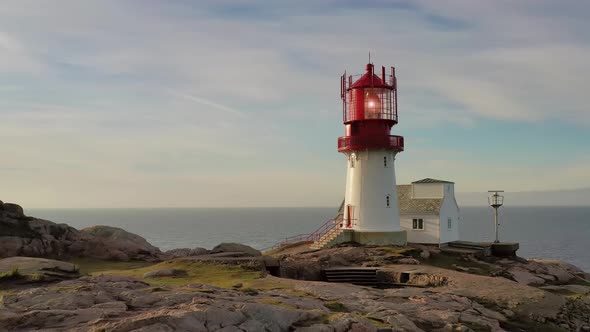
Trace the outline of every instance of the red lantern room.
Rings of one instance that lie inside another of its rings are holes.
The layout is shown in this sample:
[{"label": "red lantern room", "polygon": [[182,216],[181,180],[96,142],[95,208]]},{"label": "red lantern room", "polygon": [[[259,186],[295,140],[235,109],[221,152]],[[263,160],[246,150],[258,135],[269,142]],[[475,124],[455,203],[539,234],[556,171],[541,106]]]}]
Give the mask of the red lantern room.
[{"label": "red lantern room", "polygon": [[390,73],[386,74],[385,66],[381,68],[380,76],[375,74],[373,64],[368,63],[366,67],[366,73],[362,75],[354,75],[360,78],[353,81],[354,76],[347,76],[346,72],[341,78],[341,97],[343,101],[343,120],[345,127],[345,136],[338,138],[338,151],[342,152],[346,151],[364,149],[386,149],[398,152],[403,151],[404,143],[402,136],[390,135],[391,127],[398,123],[397,110],[397,83],[395,75],[395,68],[391,66]]}]

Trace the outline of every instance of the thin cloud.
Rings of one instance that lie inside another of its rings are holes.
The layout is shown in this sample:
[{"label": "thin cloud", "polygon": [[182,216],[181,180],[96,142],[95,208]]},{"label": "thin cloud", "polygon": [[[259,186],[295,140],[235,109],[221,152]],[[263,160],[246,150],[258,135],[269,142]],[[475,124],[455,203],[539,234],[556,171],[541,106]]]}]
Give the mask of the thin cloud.
[{"label": "thin cloud", "polygon": [[215,108],[236,115],[243,116],[244,114],[240,111],[236,109],[230,107],[201,97],[189,94],[171,90],[169,93],[174,96],[183,99],[189,100],[197,103]]}]

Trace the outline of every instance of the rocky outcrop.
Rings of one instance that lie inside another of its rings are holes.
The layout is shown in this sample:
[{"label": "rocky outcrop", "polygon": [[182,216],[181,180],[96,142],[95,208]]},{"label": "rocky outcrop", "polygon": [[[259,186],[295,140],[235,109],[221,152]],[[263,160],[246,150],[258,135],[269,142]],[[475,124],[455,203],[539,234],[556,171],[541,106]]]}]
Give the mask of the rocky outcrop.
[{"label": "rocky outcrop", "polygon": [[161,254],[160,250],[150,244],[141,237],[117,228],[106,226],[97,226],[80,231],[65,224],[59,224],[49,221],[26,216],[19,205],[2,202],[0,212],[0,258],[4,257],[21,256],[55,258],[88,257],[123,261],[134,260],[158,260]]},{"label": "rocky outcrop", "polygon": [[[399,289],[375,289],[353,285],[281,280],[282,287],[255,291],[251,289],[228,289],[202,284],[191,284],[181,287],[153,287],[142,281],[126,277],[96,276],[61,282],[53,285],[9,293],[0,297],[0,327],[10,331],[50,330],[85,331],[300,331],[416,331],[526,331],[557,330],[560,326],[568,330],[582,330],[586,324],[588,300],[572,299],[559,311],[559,304],[554,301],[546,301],[559,314],[551,316],[543,313],[538,301],[543,299],[544,292],[497,277],[493,285],[503,292],[507,286],[516,302],[493,301],[487,298],[480,303],[478,297],[455,294],[463,291],[460,285],[428,289],[415,288]],[[540,313],[535,316],[519,316],[527,313],[518,308],[529,304]],[[479,285],[488,277],[472,276],[462,273]],[[268,284],[276,284],[278,279],[266,276]],[[542,294],[531,296],[531,292]]]},{"label": "rocky outcrop", "polygon": [[91,236],[93,239],[102,244],[102,247],[90,246],[86,247],[86,255],[99,258],[108,259],[112,259],[124,261],[133,260],[149,260],[158,259],[161,253],[159,249],[153,246],[142,237],[119,228],[107,226],[95,226],[82,229],[81,232]]},{"label": "rocky outcrop", "polygon": [[245,255],[254,257],[257,256],[261,256],[261,252],[249,246],[237,243],[221,243],[212,249],[211,252],[212,254],[219,253],[235,252],[244,253]]},{"label": "rocky outcrop", "polygon": [[13,271],[17,274],[19,278],[13,278],[12,283],[21,281],[30,282],[43,282],[56,281],[80,277],[77,267],[73,264],[55,260],[41,258],[27,257],[11,257],[9,258],[0,259],[0,275],[10,273]]},{"label": "rocky outcrop", "polygon": [[573,265],[564,262],[553,260],[530,260],[518,259],[514,260],[505,259],[494,262],[495,269],[498,271],[495,273],[520,283],[533,286],[552,285],[564,284],[590,279],[588,274]]},{"label": "rocky outcrop", "polygon": [[210,251],[204,248],[197,247],[192,249],[188,248],[182,248],[172,249],[164,252],[163,254],[168,257],[171,258],[175,258],[190,257],[204,255],[209,254]]}]

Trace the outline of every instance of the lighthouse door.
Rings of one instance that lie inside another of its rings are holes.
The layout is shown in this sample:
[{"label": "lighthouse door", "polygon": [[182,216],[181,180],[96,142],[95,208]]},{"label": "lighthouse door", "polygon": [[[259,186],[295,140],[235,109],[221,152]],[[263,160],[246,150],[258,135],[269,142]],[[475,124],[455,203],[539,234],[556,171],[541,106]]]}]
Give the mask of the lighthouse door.
[{"label": "lighthouse door", "polygon": [[347,212],[346,219],[345,228],[351,228],[353,227],[354,213],[354,206],[350,205],[347,205],[346,208],[346,214]]}]

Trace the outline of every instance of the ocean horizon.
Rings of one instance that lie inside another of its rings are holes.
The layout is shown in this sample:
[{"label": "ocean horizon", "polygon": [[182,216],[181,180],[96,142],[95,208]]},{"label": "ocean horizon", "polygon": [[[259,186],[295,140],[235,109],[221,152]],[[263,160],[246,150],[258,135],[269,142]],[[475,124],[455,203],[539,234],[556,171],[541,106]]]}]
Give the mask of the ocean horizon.
[{"label": "ocean horizon", "polygon": [[[107,225],[121,228],[141,236],[162,250],[189,247],[202,247],[210,249],[221,242],[238,242],[260,249],[268,247],[290,236],[311,233],[325,222],[336,216],[338,207],[242,207],[216,208],[74,208],[26,209],[28,215],[61,223],[66,223],[78,229],[98,225]],[[590,236],[590,206],[508,206],[500,209],[500,240],[520,242],[519,256],[527,258],[542,258],[563,260],[578,266],[586,271],[590,271],[590,252],[588,248]],[[461,208],[460,239],[471,241],[492,241],[494,236],[494,226],[491,208],[484,206],[465,206]]]}]

